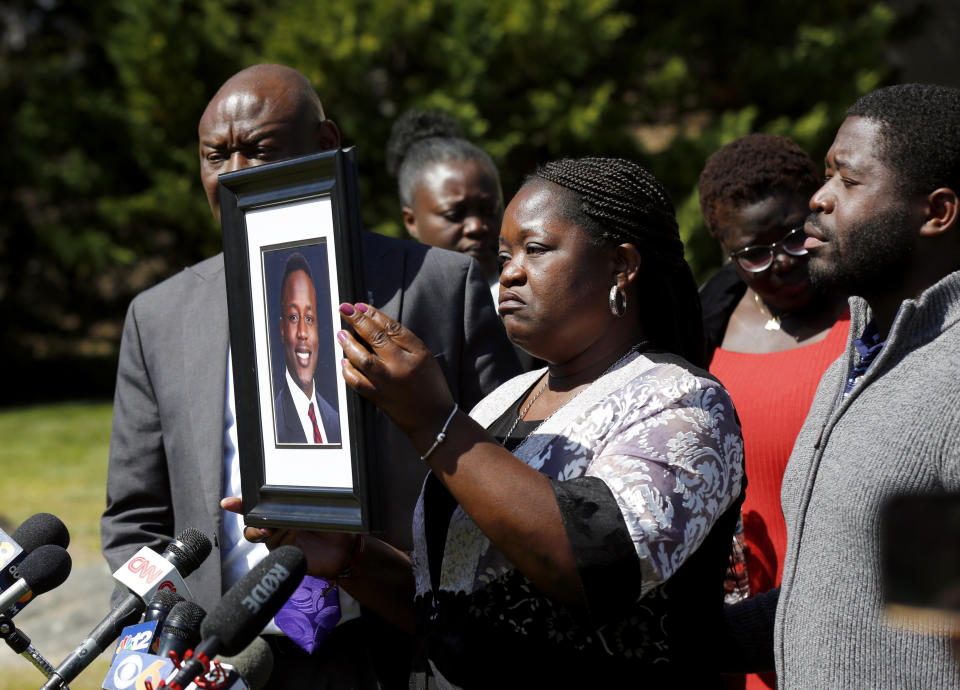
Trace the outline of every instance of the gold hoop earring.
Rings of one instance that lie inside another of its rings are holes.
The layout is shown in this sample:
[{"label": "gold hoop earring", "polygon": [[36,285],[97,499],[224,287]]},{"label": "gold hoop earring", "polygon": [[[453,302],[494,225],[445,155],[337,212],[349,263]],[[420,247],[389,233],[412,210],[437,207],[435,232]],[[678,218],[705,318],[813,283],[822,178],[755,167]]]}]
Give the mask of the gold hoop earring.
[{"label": "gold hoop earring", "polygon": [[619,290],[616,285],[613,285],[610,290],[608,300],[609,308],[614,317],[621,318],[624,314],[627,307],[627,297],[625,291]]}]

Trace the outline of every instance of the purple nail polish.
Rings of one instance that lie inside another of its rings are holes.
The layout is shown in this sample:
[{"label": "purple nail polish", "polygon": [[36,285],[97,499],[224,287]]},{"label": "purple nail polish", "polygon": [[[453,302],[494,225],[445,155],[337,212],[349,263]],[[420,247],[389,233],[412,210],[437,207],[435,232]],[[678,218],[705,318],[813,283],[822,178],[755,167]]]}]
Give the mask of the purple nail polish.
[{"label": "purple nail polish", "polygon": [[366,305],[362,303],[356,303],[355,305],[356,309],[363,313],[366,313],[368,309],[367,305]]},{"label": "purple nail polish", "polygon": [[339,309],[341,313],[347,316],[354,316],[355,310],[353,306],[347,303],[344,303],[340,305]]},{"label": "purple nail polish", "polygon": [[336,336],[337,340],[341,343],[344,343],[346,340],[346,332],[342,330],[337,332]]}]

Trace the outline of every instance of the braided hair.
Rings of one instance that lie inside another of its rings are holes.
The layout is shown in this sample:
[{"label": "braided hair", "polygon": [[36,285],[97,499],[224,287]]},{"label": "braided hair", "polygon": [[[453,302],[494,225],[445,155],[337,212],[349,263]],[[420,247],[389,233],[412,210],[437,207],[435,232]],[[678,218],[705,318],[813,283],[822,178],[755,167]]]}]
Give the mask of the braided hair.
[{"label": "braided hair", "polygon": [[636,282],[639,320],[646,336],[657,347],[679,355],[698,366],[703,366],[705,354],[700,301],[695,281],[684,256],[684,246],[680,237],[673,204],[660,182],[645,168],[630,160],[611,158],[559,159],[546,164],[527,180],[527,185],[542,180],[561,188],[559,213],[583,228],[596,244],[632,243],[641,255],[642,261]]},{"label": "braided hair", "polygon": [[463,138],[460,128],[450,116],[442,112],[410,110],[402,114],[393,125],[386,149],[386,164],[388,172],[397,178],[399,195],[403,205],[412,206],[414,193],[425,169],[435,163],[449,161],[480,161],[488,167],[499,189],[500,184],[498,171],[491,157],[479,147]]}]

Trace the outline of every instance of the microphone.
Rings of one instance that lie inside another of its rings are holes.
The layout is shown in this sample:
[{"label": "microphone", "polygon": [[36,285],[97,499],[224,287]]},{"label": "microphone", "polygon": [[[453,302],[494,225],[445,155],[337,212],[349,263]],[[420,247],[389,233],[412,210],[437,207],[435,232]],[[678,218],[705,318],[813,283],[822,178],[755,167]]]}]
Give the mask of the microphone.
[{"label": "microphone", "polygon": [[293,593],[306,572],[306,559],[301,550],[288,544],[275,549],[236,583],[213,608],[201,625],[203,640],[194,650],[194,654],[165,684],[172,690],[183,690],[198,675],[210,669],[210,658],[221,652],[228,655],[237,654],[252,641]]},{"label": "microphone", "polygon": [[[170,658],[165,659],[149,654],[124,649],[115,659],[102,683],[103,690],[132,690],[146,688],[149,681],[151,687],[156,688],[163,687],[163,679],[176,670],[174,662]],[[208,690],[250,690],[250,687],[237,669],[228,664],[218,662],[213,663],[209,672],[189,685],[186,690],[197,690],[201,688]]]},{"label": "microphone", "polygon": [[[234,657],[218,657],[203,678],[188,686],[186,690],[195,690],[200,687],[210,690],[261,690],[269,681],[274,662],[273,654],[267,642],[261,637],[255,637],[252,643]],[[129,690],[146,687],[147,680],[154,687],[176,670],[174,662],[164,653],[146,653],[134,648],[120,648],[113,660],[102,685],[103,690]],[[200,608],[189,602],[183,602],[174,607],[167,619],[164,635],[176,621],[190,617],[196,619],[187,622],[193,641],[183,645],[184,649],[200,640],[200,621],[205,614]],[[176,650],[178,655],[182,655],[182,650]]]},{"label": "microphone", "polygon": [[[160,581],[159,575],[163,572],[150,565],[151,561],[142,557],[143,548],[117,571],[139,572],[146,575],[142,584],[131,580],[143,593],[131,592],[112,610],[59,666],[40,690],[57,690],[70,682],[82,671],[114,640],[118,637],[123,628],[138,621],[146,605],[144,599],[170,580]],[[162,554],[162,559],[172,565],[183,576],[190,575],[203,561],[212,549],[211,541],[199,530],[189,527],[171,541]]]},{"label": "microphone", "polygon": [[53,544],[65,549],[69,546],[69,531],[60,519],[49,513],[38,513],[25,520],[15,531],[12,536],[27,553],[42,545]]},{"label": "microphone", "polygon": [[163,553],[159,555],[148,547],[143,547],[112,575],[125,588],[143,602],[148,601],[157,591],[166,589],[181,593],[185,598],[189,598],[189,591],[180,573],[188,574],[194,571],[206,557],[212,548],[209,539],[200,531],[193,528],[188,528],[169,544]]},{"label": "microphone", "polygon": [[178,603],[186,599],[172,590],[163,589],[156,592],[153,596],[148,604],[144,617],[143,622],[150,622],[155,621],[161,626],[173,607]]},{"label": "microphone", "polygon": [[183,597],[169,590],[159,590],[150,601],[143,621],[137,624],[125,626],[119,635],[119,639],[114,654],[114,662],[121,651],[155,652],[157,647],[159,630],[171,607],[180,601],[184,601]]},{"label": "microphone", "polygon": [[[169,658],[157,656],[160,638],[164,623],[171,616],[177,616],[176,612],[181,603],[189,604],[182,596],[170,590],[163,589],[156,592],[148,604],[143,622],[125,627],[121,634],[110,668],[102,684],[103,690],[129,690],[146,687],[146,680],[155,686],[176,668]],[[200,639],[198,619],[194,643]]]},{"label": "microphone", "polygon": [[[267,642],[259,636],[237,655],[232,657],[218,657],[202,682],[203,687],[220,690],[261,690],[269,681],[274,662],[273,654]],[[160,651],[156,654],[146,653],[138,648],[126,647],[117,651],[102,685],[104,690],[130,690],[144,687],[148,679],[155,688],[161,680],[175,671],[175,665],[166,653]],[[184,649],[200,640],[200,620],[205,615],[200,608],[189,602],[183,602],[174,607],[167,619],[164,634],[168,633],[168,628],[181,618],[191,617],[195,619],[188,622],[186,627],[190,627],[193,640],[184,645]],[[186,690],[193,690],[201,684],[199,680],[197,685],[190,685]],[[182,658],[182,651],[176,651]]]},{"label": "microphone", "polygon": [[239,674],[246,682],[250,690],[262,690],[270,679],[274,664],[274,656],[267,641],[257,635],[251,643],[238,654],[230,657],[216,657],[223,664],[228,664],[234,667]]},{"label": "microphone", "polygon": [[[253,642],[235,657],[218,657],[202,680],[188,686],[187,690],[203,687],[209,690],[262,690],[270,679],[274,661],[269,645],[262,637],[255,637]],[[158,686],[163,679],[175,671],[176,667],[171,659],[131,649],[118,650],[102,684],[103,690],[131,690],[145,687],[148,680],[154,688]],[[170,618],[178,617],[178,612],[173,611]],[[195,635],[199,640],[199,624]]]},{"label": "microphone", "polygon": [[209,670],[202,678],[198,678],[185,689],[188,690],[197,690],[201,688],[213,690],[250,690],[249,686],[243,677],[233,666],[215,661],[211,665]]},{"label": "microphone", "polygon": [[187,649],[193,648],[201,640],[200,629],[201,623],[206,616],[206,611],[194,602],[184,601],[175,605],[167,618],[158,639],[156,655],[167,659],[171,651],[175,652],[178,660],[182,658]]},{"label": "microphone", "polygon": [[150,653],[156,647],[157,621],[130,624],[124,627],[118,636],[118,641],[114,653],[114,659],[122,651],[138,651]]},{"label": "microphone", "polygon": [[23,656],[29,661],[48,678],[54,673],[54,668],[40,653],[32,644],[30,638],[13,624],[11,620],[4,616],[0,616],[0,636],[14,652]]},{"label": "microphone", "polygon": [[[19,579],[18,565],[39,546],[53,544],[65,549],[69,543],[69,533],[65,525],[56,517],[48,513],[38,513],[25,520],[11,536],[0,530],[0,591],[5,590]],[[18,605],[17,611],[27,604]]]},{"label": "microphone", "polygon": [[157,688],[166,676],[171,674],[176,668],[171,659],[163,659],[151,654],[126,649],[119,651],[114,658],[101,686],[105,690],[132,690],[145,688],[148,680],[153,688]]},{"label": "microphone", "polygon": [[[16,567],[20,576],[16,582],[0,594],[0,612],[5,612],[20,600],[44,593],[62,584],[69,575],[72,563],[69,554],[60,546],[48,544],[36,548]],[[8,613],[8,617],[12,618],[13,614]]]}]

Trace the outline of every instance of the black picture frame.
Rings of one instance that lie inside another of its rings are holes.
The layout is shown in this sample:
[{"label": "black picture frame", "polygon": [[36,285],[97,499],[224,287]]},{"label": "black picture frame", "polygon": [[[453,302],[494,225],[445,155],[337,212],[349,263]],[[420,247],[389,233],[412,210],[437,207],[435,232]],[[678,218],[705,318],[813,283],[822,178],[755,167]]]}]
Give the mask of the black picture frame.
[{"label": "black picture frame", "polygon": [[[353,532],[378,531],[366,448],[371,416],[369,405],[342,381],[339,362],[341,354],[333,336],[340,326],[338,304],[365,300],[355,149],[350,147],[253,167],[219,176],[219,187],[241,484],[245,523],[257,527],[290,527]],[[306,407],[310,388],[317,405],[311,420],[297,411],[295,397]],[[311,437],[311,422],[319,433]]]}]

